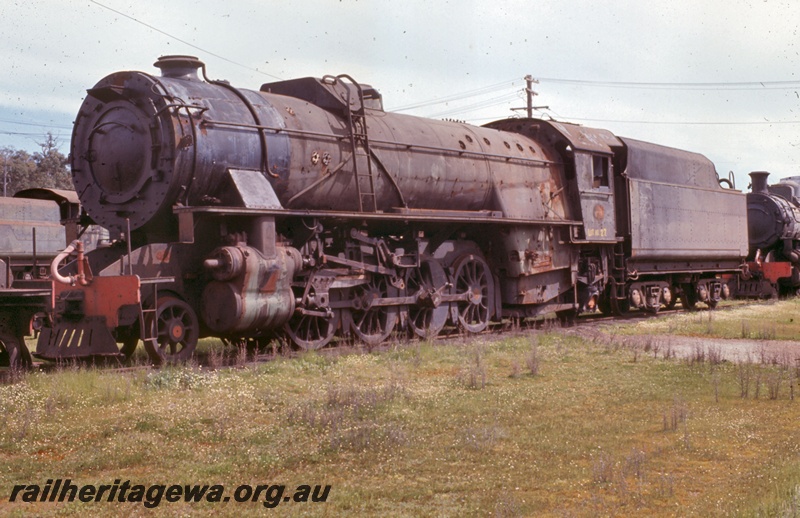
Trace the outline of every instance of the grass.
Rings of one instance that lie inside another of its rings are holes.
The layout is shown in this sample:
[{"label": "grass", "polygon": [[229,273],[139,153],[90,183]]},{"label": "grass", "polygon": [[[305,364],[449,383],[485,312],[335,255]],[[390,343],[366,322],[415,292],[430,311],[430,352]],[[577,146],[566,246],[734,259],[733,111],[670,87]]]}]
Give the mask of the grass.
[{"label": "grass", "polygon": [[[137,484],[223,484],[230,493],[240,484],[332,485],[327,503],[280,503],[281,515],[502,516],[712,516],[716,515],[791,516],[800,513],[800,406],[793,396],[798,376],[793,366],[758,362],[736,364],[714,359],[710,353],[684,360],[625,339],[632,333],[651,334],[650,326],[675,324],[647,321],[618,327],[612,339],[595,340],[555,331],[502,337],[465,339],[461,344],[400,343],[379,354],[328,355],[315,353],[237,368],[212,370],[192,366],[122,372],[69,368],[52,373],[30,373],[14,384],[0,387],[0,407],[5,423],[0,429],[0,513],[14,515],[144,515],[151,512],[139,503],[8,503],[14,484],[45,484],[47,479],[69,478],[80,484],[111,484],[117,479]],[[160,503],[160,515],[263,515],[261,503],[230,503]],[[798,308],[789,302],[770,306],[779,321]],[[715,323],[740,309],[714,313]]]},{"label": "grass", "polygon": [[634,326],[623,323],[613,326],[620,334],[678,334],[692,336],[765,340],[794,340],[800,337],[800,297],[791,300],[755,302],[745,305],[740,302],[726,303],[716,311],[708,311],[704,310],[679,313],[652,319]]}]

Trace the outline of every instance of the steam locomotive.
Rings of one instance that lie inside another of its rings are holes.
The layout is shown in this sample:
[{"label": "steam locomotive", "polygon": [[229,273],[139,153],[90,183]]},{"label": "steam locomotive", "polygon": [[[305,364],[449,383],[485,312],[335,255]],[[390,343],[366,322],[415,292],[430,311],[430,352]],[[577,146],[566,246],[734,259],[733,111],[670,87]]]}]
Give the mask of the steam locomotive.
[{"label": "steam locomotive", "polygon": [[777,184],[767,185],[768,172],[758,171],[751,173],[751,192],[747,194],[748,231],[750,243],[750,253],[742,274],[733,279],[735,293],[741,297],[764,298],[800,295],[800,202],[800,177],[792,177],[781,179]]},{"label": "steam locomotive", "polygon": [[[748,200],[742,192],[721,186],[713,164],[702,155],[614,135],[608,131],[553,121],[522,119],[501,120],[482,127],[385,112],[380,92],[345,75],[265,83],[258,91],[237,88],[227,82],[207,79],[205,65],[193,56],[165,56],[156,61],[160,76],[130,71],[111,74],[90,89],[75,120],[71,146],[72,177],[86,215],[110,231],[111,243],[86,254],[75,246],[76,260],[62,268],[66,253],[54,261],[53,305],[37,346],[37,356],[52,359],[89,355],[129,355],[141,339],[154,363],[188,359],[201,335],[257,344],[281,334],[301,349],[319,349],[339,334],[369,345],[380,343],[396,330],[430,338],[450,325],[471,333],[483,331],[492,320],[533,317],[553,312],[564,320],[595,308],[621,315],[634,308],[654,313],[681,300],[686,308],[701,303],[711,307],[731,294],[728,279],[742,272],[748,255]],[[782,262],[786,249],[761,249]]]}]

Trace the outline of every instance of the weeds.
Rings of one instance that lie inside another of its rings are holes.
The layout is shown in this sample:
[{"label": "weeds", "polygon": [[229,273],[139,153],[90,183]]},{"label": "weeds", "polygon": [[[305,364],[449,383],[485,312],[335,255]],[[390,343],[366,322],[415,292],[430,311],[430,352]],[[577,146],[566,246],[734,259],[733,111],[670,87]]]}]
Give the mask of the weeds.
[{"label": "weeds", "polygon": [[739,335],[740,338],[755,340],[775,340],[778,336],[778,329],[776,325],[772,323],[756,325],[754,330],[752,323],[743,319],[742,321],[741,333]]},{"label": "weeds", "polygon": [[[93,483],[106,472],[130,480],[211,479],[231,485],[260,479],[271,472],[290,482],[325,475],[337,483],[337,498],[327,503],[326,515],[431,514],[521,516],[554,515],[669,515],[677,509],[685,515],[753,515],[763,502],[779,500],[769,509],[796,511],[800,473],[794,465],[800,407],[790,404],[800,365],[792,356],[754,353],[747,363],[724,363],[725,345],[695,350],[675,337],[660,337],[646,326],[641,335],[583,330],[507,338],[472,339],[459,344],[418,342],[380,354],[303,354],[241,369],[219,369],[240,351],[208,348],[210,370],[193,365],[113,374],[68,365],[52,375],[29,374],[20,383],[0,387],[0,407],[6,419],[0,434],[4,466],[0,481],[7,486],[15,480],[46,480],[54,471],[70,474],[77,483]],[[208,515],[214,510],[175,504],[172,513]],[[0,501],[0,514],[19,513],[19,508]],[[39,514],[62,513],[39,505]],[[754,398],[759,371],[762,394]],[[728,316],[714,314],[715,328]],[[632,326],[658,325],[651,319]],[[786,404],[768,404],[772,396]],[[735,486],[735,503],[728,498]],[[680,356],[688,361],[665,361]]]},{"label": "weeds", "polygon": [[656,489],[656,495],[659,497],[664,499],[673,497],[675,493],[675,475],[660,473],[657,478]]},{"label": "weeds", "polygon": [[762,369],[757,367],[756,371],[755,382],[755,386],[754,399],[759,399],[761,386],[762,374]]},{"label": "weeds", "polygon": [[702,313],[700,318],[704,325],[704,333],[708,335],[714,334],[714,329],[713,318],[714,312],[708,311],[707,314],[707,318],[703,318]]},{"label": "weeds", "polygon": [[637,480],[641,482],[645,480],[646,456],[645,452],[639,449],[633,449],[626,459],[625,462],[625,471],[635,478]]},{"label": "weeds", "polygon": [[506,434],[502,428],[496,424],[490,424],[485,426],[473,427],[467,427],[464,431],[464,442],[469,448],[475,451],[484,451],[490,449],[499,440],[506,437]]},{"label": "weeds", "polygon": [[212,377],[211,373],[205,373],[198,369],[194,369],[187,367],[167,367],[165,368],[148,372],[144,380],[144,388],[154,390],[160,390],[164,389],[175,390],[188,390],[198,388],[208,384]]},{"label": "weeds", "polygon": [[458,376],[459,380],[466,388],[470,389],[479,390],[486,387],[488,374],[487,367],[485,360],[485,346],[481,343],[476,343],[470,350],[467,365],[461,371]]},{"label": "weeds", "polygon": [[225,347],[220,347],[214,346],[209,349],[207,359],[208,365],[211,370],[217,370],[225,365]]},{"label": "weeds", "polygon": [[767,388],[768,392],[768,396],[770,400],[777,400],[779,396],[781,387],[783,380],[784,376],[783,371],[779,370],[777,371],[773,371],[768,374],[765,381]]},{"label": "weeds", "polygon": [[744,339],[771,340],[775,340],[778,336],[777,326],[771,323],[769,324],[758,324],[754,331],[752,323],[744,320],[741,323],[741,330],[740,337]]},{"label": "weeds", "polygon": [[243,344],[238,346],[237,350],[237,354],[235,360],[235,366],[239,367],[243,367],[247,363],[248,359],[248,353],[246,345]]},{"label": "weeds", "polygon": [[602,453],[595,458],[592,464],[592,480],[594,484],[599,485],[608,484],[614,481],[615,475],[615,465],[613,460],[607,453]]},{"label": "weeds", "polygon": [[660,340],[650,336],[647,340],[645,348],[645,352],[650,352],[651,350],[653,354],[653,358],[657,358],[662,346]]},{"label": "weeds", "polygon": [[526,365],[529,372],[531,376],[536,376],[539,374],[540,366],[540,358],[538,346],[538,338],[534,337],[531,342],[530,350],[526,353],[525,360]]},{"label": "weeds", "polygon": [[667,411],[663,413],[663,431],[674,431],[678,429],[680,425],[684,425],[688,417],[688,411],[686,403],[677,398],[676,398],[673,403],[672,407]]},{"label": "weeds", "polygon": [[705,349],[702,344],[694,344],[692,353],[688,359],[689,365],[693,366],[696,364],[704,364],[706,357]]},{"label": "weeds", "polygon": [[13,437],[15,441],[20,441],[27,438],[30,429],[35,419],[35,414],[32,406],[28,405],[25,409],[22,415],[21,420],[18,424],[16,432],[13,433]]},{"label": "weeds", "polygon": [[288,424],[304,426],[324,432],[323,438],[325,446],[333,451],[346,450],[363,451],[377,444],[403,444],[406,440],[406,433],[400,424],[393,422],[379,422],[377,416],[383,407],[392,403],[409,397],[408,392],[401,383],[394,379],[385,385],[363,387],[350,384],[343,385],[331,384],[327,386],[324,400],[320,403],[308,402],[290,408],[286,415]]},{"label": "weeds", "polygon": [[504,492],[502,496],[497,499],[497,503],[495,506],[493,516],[500,518],[513,518],[524,515],[523,514],[521,505],[518,499],[508,492]]},{"label": "weeds", "polygon": [[738,378],[737,376],[740,392],[740,397],[744,399],[748,398],[750,393],[750,387],[753,376],[753,365],[749,358],[747,362],[739,363],[737,368]]}]

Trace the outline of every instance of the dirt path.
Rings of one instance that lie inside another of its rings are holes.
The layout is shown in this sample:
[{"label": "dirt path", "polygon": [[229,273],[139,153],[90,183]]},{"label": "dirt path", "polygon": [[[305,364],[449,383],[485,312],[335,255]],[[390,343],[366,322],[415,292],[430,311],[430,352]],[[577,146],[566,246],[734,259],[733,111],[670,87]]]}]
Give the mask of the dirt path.
[{"label": "dirt path", "polygon": [[721,360],[733,362],[748,362],[796,365],[800,358],[800,341],[763,340],[741,339],[728,339],[666,335],[656,337],[665,343],[667,347],[671,347],[676,357],[689,358],[702,353],[708,358],[717,354]]},{"label": "dirt path", "polygon": [[643,354],[649,354],[661,357],[671,357],[709,361],[750,362],[766,364],[778,364],[800,367],[800,340],[774,340],[732,339],[665,334],[657,335],[611,335],[600,329],[577,328],[569,331],[575,333],[587,340],[606,346],[640,350]]}]

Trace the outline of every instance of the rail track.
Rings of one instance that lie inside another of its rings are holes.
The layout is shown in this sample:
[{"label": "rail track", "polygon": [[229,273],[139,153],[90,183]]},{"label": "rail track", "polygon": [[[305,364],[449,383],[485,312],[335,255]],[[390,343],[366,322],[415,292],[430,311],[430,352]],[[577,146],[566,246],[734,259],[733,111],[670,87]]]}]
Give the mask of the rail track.
[{"label": "rail track", "polygon": [[[637,322],[679,313],[680,309],[664,309],[657,315],[645,312],[632,312],[622,317],[605,315],[599,312],[585,314],[578,317],[574,325],[565,326],[556,318],[546,318],[518,320],[507,319],[502,322],[494,322],[480,333],[465,333],[454,327],[446,328],[438,335],[426,340],[444,344],[511,337],[535,331],[571,330],[576,329],[582,334],[591,333],[615,322]],[[296,358],[307,352],[293,347],[290,338],[277,338],[261,346],[253,343],[222,343],[222,347],[209,350],[204,348],[197,350],[188,364],[205,369],[236,368],[273,361],[277,358]],[[24,377],[27,372],[55,372],[67,369],[98,368],[108,372],[122,373],[161,368],[151,364],[144,355],[134,355],[127,361],[112,357],[84,357],[56,362],[44,361],[34,361],[30,370],[24,371],[0,367],[0,383],[12,383]],[[415,335],[396,333],[382,343],[371,345],[358,341],[356,337],[338,338],[325,347],[315,353],[328,357],[369,352],[381,353],[401,347],[410,347],[425,340]],[[724,311],[734,306],[722,306],[713,311]],[[695,311],[711,311],[704,308]]]}]

